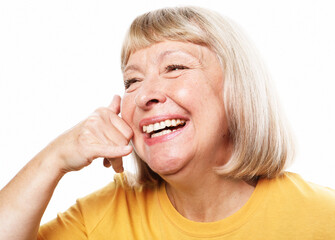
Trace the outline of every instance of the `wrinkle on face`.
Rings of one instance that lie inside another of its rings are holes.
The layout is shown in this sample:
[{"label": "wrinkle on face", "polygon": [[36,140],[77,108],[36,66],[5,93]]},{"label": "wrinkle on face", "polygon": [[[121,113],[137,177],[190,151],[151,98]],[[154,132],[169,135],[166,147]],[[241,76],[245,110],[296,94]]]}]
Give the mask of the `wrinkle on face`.
[{"label": "wrinkle on face", "polygon": [[[221,162],[229,157],[227,143],[222,136],[226,134],[227,129],[222,95],[223,91],[223,75],[222,66],[216,53],[207,47],[189,43],[168,41],[156,44],[132,53],[125,69],[124,76],[128,78],[132,77],[141,78],[141,82],[137,83],[134,91],[126,92],[124,96],[125,102],[123,106],[124,118],[134,131],[134,145],[139,156],[157,173],[162,174],[182,172],[186,175],[195,173],[202,174],[204,170],[208,171]],[[141,130],[138,126],[141,119],[165,114],[179,114],[189,119],[189,128],[180,136],[165,142],[150,146],[146,146],[143,139]],[[165,102],[157,102],[150,108],[145,109],[135,104],[136,96],[146,93],[157,100],[159,95],[164,95]],[[170,64],[186,64],[189,69],[174,71],[166,71],[166,66]]]}]

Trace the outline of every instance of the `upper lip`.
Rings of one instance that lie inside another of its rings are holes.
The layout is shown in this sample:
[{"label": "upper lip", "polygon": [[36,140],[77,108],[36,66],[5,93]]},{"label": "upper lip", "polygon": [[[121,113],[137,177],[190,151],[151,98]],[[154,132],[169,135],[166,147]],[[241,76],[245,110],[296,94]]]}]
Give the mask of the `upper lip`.
[{"label": "upper lip", "polygon": [[147,118],[142,119],[139,123],[140,130],[141,128],[142,130],[143,126],[148,126],[146,125],[152,124],[163,121],[170,119],[179,119],[187,121],[188,119],[185,117],[181,115],[175,114],[171,114],[167,115],[163,115],[155,116]]}]

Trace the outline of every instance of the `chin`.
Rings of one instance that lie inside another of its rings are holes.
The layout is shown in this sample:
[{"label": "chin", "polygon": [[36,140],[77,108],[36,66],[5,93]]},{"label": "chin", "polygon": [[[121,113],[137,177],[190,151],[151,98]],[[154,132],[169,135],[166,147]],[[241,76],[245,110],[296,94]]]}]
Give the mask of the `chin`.
[{"label": "chin", "polygon": [[147,162],[148,165],[153,171],[162,176],[165,175],[171,175],[176,174],[179,172],[186,166],[187,162],[185,159],[175,158],[164,159],[160,158],[154,158]]}]

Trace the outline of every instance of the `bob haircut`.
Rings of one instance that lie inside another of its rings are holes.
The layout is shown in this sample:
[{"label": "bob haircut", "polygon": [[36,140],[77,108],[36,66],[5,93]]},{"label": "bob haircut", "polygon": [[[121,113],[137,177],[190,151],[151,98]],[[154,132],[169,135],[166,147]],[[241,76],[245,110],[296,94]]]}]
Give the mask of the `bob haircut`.
[{"label": "bob haircut", "polygon": [[[216,53],[221,63],[224,76],[223,98],[228,124],[229,136],[233,143],[233,152],[229,161],[224,165],[213,169],[218,174],[229,178],[250,180],[261,177],[272,178],[281,174],[294,155],[294,147],[292,135],[280,110],[276,95],[271,85],[269,76],[256,50],[237,25],[230,20],[213,11],[197,7],[178,7],[174,8],[165,8],[146,13],[136,18],[131,25],[126,35],[121,52],[121,67],[123,72],[131,54],[140,49],[148,47],[153,44],[167,40],[189,42],[207,47]],[[154,184],[162,181],[159,175],[152,171],[145,162],[140,159],[135,152],[138,173],[137,177],[140,184]]]}]

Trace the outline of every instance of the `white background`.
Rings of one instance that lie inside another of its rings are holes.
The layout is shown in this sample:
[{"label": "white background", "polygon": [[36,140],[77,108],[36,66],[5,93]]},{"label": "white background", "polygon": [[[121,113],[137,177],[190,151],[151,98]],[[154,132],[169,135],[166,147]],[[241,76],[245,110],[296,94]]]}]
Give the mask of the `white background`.
[{"label": "white background", "polygon": [[[298,154],[295,164],[288,170],[297,172],[309,181],[335,188],[335,159],[334,155],[335,115],[335,96],[334,75],[335,39],[334,28],[335,18],[330,0],[300,0],[274,1],[264,0],[196,1],[176,0],[162,1],[152,0],[142,1],[62,0],[54,1],[36,0],[4,1],[0,2],[0,155],[0,189],[4,186],[27,162],[49,142],[61,133],[83,119],[98,107],[108,105],[114,94],[123,94],[123,87],[120,66],[120,48],[125,32],[133,19],[140,14],[160,7],[182,5],[195,5],[209,8],[233,19],[241,25],[255,43],[266,62],[275,81],[285,111],[295,133],[298,144]],[[59,184],[44,217],[43,222],[55,217],[57,212],[66,210],[75,200],[105,185],[113,179],[114,170],[102,168],[102,162],[99,158],[90,166],[79,172],[67,174]],[[126,158],[125,169],[133,171],[132,159]]]}]

